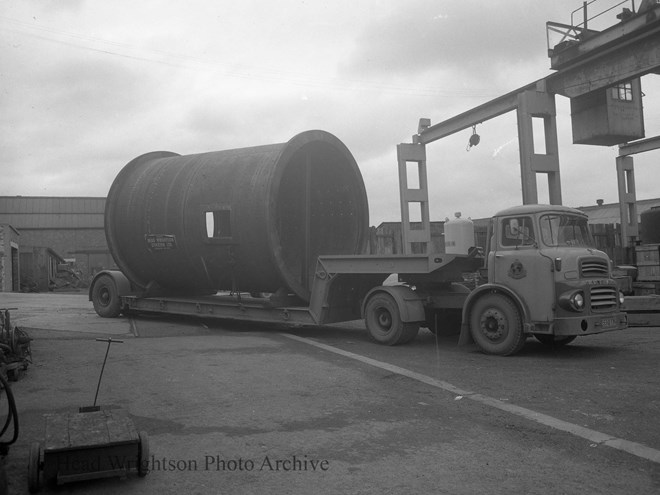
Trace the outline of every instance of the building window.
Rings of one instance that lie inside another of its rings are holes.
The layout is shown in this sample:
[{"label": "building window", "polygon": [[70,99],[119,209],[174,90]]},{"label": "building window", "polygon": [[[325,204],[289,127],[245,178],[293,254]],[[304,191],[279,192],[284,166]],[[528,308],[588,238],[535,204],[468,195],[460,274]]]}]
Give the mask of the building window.
[{"label": "building window", "polygon": [[617,100],[624,101],[633,101],[633,96],[632,85],[631,81],[626,83],[622,83],[612,87],[611,92],[612,98]]}]

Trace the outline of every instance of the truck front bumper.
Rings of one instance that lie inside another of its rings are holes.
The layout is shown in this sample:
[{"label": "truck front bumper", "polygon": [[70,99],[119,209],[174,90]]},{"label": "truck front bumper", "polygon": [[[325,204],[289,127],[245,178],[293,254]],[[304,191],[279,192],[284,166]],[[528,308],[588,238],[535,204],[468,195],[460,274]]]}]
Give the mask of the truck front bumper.
[{"label": "truck front bumper", "polygon": [[[601,315],[585,315],[566,318],[557,318],[550,327],[550,333],[559,336],[574,336],[594,334],[611,331],[627,329],[627,314],[622,312],[617,313],[612,313]],[[549,333],[546,331],[538,333]]]}]

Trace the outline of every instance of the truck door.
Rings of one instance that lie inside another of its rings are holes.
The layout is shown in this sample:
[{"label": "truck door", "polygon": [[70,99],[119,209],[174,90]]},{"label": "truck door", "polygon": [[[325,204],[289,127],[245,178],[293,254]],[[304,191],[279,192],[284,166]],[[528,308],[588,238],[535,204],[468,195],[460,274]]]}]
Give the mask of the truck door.
[{"label": "truck door", "polygon": [[538,322],[545,322],[553,320],[553,306],[555,299],[551,259],[540,255],[538,244],[538,229],[534,215],[520,215],[508,217],[502,217],[495,223],[496,231],[490,259],[492,266],[489,271],[492,275],[492,282],[508,287],[517,294],[527,306],[531,319]]}]

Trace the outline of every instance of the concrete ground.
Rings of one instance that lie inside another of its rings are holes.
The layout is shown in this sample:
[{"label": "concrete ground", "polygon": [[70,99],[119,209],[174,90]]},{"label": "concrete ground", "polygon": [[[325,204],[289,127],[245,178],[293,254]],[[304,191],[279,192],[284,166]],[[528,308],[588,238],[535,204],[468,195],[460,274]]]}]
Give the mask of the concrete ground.
[{"label": "concrete ground", "polygon": [[84,294],[1,294],[0,307],[12,307],[13,322],[32,336],[33,362],[24,378],[12,384],[19,410],[20,436],[6,459],[10,494],[26,493],[29,444],[44,440],[44,414],[75,412],[79,406],[92,404],[107,345],[95,338],[123,339],[123,344],[112,344],[99,393],[99,402],[105,409],[126,409],[138,430],[148,432],[151,454],[149,476],[72,483],[59,488],[43,487],[42,493],[136,494],[167,493],[284,494],[537,493],[652,494],[660,491],[660,328],[642,328],[582,338],[564,349],[548,349],[531,340],[521,354],[507,358],[482,355],[473,348],[457,349],[455,336],[437,338],[424,329],[411,345],[387,348],[369,342],[360,324],[298,329],[185,319],[148,317],[99,319]]}]

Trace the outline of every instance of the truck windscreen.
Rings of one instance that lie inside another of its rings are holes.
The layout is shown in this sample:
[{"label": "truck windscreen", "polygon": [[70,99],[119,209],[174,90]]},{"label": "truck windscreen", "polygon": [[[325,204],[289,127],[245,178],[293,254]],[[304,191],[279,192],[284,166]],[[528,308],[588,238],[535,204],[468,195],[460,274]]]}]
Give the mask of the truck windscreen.
[{"label": "truck windscreen", "polygon": [[540,222],[542,242],[549,247],[595,247],[588,227],[586,218],[571,215],[559,214],[549,214],[541,217]]}]

